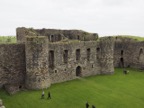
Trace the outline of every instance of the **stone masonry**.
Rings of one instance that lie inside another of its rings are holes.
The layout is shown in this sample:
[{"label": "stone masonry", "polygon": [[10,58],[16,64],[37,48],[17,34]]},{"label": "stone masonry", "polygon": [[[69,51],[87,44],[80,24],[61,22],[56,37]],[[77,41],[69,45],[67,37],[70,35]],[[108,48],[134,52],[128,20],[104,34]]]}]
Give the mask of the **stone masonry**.
[{"label": "stone masonry", "polygon": [[38,29],[26,28],[22,27],[17,29],[17,44],[0,44],[0,88],[3,87],[11,94],[13,94],[20,90],[24,88],[31,89],[41,89],[50,87],[51,84],[75,79],[78,77],[83,77],[95,75],[100,74],[114,74],[114,67],[131,67],[135,68],[144,69],[144,42],[140,42],[136,40],[128,38],[114,37],[108,37],[98,38],[98,33],[90,33],[80,30],[66,30],[44,29]]},{"label": "stone masonry", "polygon": [[114,63],[115,67],[129,67],[141,69],[144,69],[144,41],[139,41],[129,38],[116,37],[114,51]]},{"label": "stone masonry", "polygon": [[48,69],[48,44],[47,40],[48,41],[46,37],[42,37],[43,36],[39,37],[29,37],[25,38],[27,39],[25,46],[26,56],[26,73],[25,86],[30,89],[38,89],[45,88],[49,87],[51,83],[50,80]]}]

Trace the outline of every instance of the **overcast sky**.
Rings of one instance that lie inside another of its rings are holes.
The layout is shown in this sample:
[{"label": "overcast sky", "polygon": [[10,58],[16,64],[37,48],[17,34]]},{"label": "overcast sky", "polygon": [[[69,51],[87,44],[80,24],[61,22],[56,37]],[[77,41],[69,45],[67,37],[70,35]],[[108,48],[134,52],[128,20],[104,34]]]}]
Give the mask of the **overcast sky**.
[{"label": "overcast sky", "polygon": [[85,30],[85,31],[98,33],[100,36],[111,35],[135,35],[144,36],[144,0],[0,0],[0,35],[16,35],[15,29],[18,27],[23,27],[44,28],[69,29],[76,29]]}]

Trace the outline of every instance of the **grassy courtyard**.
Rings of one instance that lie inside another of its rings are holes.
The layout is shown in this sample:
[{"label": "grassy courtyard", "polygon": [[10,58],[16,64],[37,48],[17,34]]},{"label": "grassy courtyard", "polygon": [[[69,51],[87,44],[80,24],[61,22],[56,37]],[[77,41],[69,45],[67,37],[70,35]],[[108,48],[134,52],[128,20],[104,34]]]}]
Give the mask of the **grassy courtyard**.
[{"label": "grassy courtyard", "polygon": [[[3,90],[0,90],[0,98],[4,101],[4,105],[8,108],[85,108],[85,104],[87,100],[90,104],[90,108],[93,103],[97,108],[143,108],[144,106],[144,71],[140,71],[132,69],[127,69],[131,72],[130,73],[126,75],[123,74],[122,69],[115,69],[115,74],[111,75],[101,75],[84,78],[78,79],[71,81],[66,82],[52,85],[49,89],[45,89],[45,99],[40,99],[42,91],[22,91],[14,95],[10,96]],[[47,92],[50,91],[51,93],[52,98],[51,100],[47,100]]]}]

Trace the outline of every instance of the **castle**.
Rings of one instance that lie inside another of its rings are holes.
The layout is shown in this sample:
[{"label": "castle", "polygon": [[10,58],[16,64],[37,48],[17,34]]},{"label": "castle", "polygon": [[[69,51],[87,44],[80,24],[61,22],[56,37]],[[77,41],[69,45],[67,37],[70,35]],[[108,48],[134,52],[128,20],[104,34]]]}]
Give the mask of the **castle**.
[{"label": "castle", "polygon": [[144,69],[144,42],[137,41],[137,40],[125,37],[108,37],[98,38],[98,33],[90,33],[80,30],[66,30],[44,29],[37,29],[27,28],[22,27],[16,29],[17,37],[17,44],[0,44],[0,88],[4,86],[7,91],[12,94],[19,90],[23,88],[32,89],[41,89],[50,87],[51,84],[71,80],[80,77],[90,76],[100,74],[114,74],[114,67],[131,67],[135,68]]}]

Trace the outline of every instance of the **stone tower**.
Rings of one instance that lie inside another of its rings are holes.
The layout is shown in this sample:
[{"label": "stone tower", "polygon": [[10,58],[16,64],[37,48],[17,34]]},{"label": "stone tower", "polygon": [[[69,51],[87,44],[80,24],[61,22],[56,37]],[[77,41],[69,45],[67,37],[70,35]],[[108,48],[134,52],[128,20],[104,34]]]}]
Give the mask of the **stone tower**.
[{"label": "stone tower", "polygon": [[106,37],[108,38],[101,38],[100,41],[99,46],[100,44],[100,52],[101,50],[100,58],[99,62],[100,61],[101,70],[101,74],[110,74],[114,73],[114,64],[113,66],[114,57],[113,59],[114,52],[113,47],[114,49],[114,38],[110,37]]},{"label": "stone tower", "polygon": [[48,41],[47,37],[43,36],[30,36],[26,37],[25,49],[26,51],[26,75],[25,84],[26,88],[31,89],[41,89],[49,87],[51,84],[50,78],[48,70]]}]

